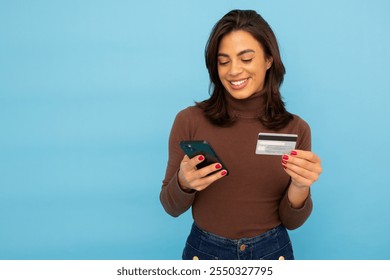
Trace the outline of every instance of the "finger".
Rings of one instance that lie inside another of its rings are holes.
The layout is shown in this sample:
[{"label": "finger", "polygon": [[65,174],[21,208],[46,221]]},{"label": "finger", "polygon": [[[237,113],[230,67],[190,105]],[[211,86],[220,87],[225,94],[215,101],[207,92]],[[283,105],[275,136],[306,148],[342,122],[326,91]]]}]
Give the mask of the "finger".
[{"label": "finger", "polygon": [[307,169],[297,165],[289,163],[288,162],[285,166],[290,170],[299,176],[309,180],[313,182],[317,181],[319,177],[319,172],[318,172],[314,170]]},{"label": "finger", "polygon": [[304,157],[300,158],[293,155],[289,155],[285,154],[282,158],[282,164],[284,164],[288,163],[292,165],[295,165],[299,167],[319,174],[322,172],[322,168],[320,164],[320,162],[313,162],[309,160]]},{"label": "finger", "polygon": [[181,169],[184,169],[184,171],[189,171],[198,169],[195,167],[204,160],[206,158],[202,155],[198,155],[190,159],[187,155],[185,155],[181,163]]},{"label": "finger", "polygon": [[290,176],[292,181],[296,186],[304,188],[305,187],[309,187],[315,182],[302,176],[293,171],[292,169],[286,168],[285,170],[288,175]]},{"label": "finger", "polygon": [[227,171],[226,170],[222,170],[220,171],[205,177],[203,177],[193,181],[192,188],[198,191],[200,191],[205,189],[208,187],[213,183],[218,180],[227,175]]},{"label": "finger", "polygon": [[290,176],[292,181],[296,186],[303,187],[309,187],[315,182],[318,180],[320,173],[310,171],[306,169],[290,163],[283,163],[282,161],[282,164],[285,169],[286,173]]},{"label": "finger", "polygon": [[197,172],[200,178],[201,177],[205,177],[210,174],[222,168],[222,165],[219,163],[214,163],[212,164],[211,164],[198,170]]},{"label": "finger", "polygon": [[197,179],[198,179],[198,175],[195,173],[197,170],[196,165],[203,160],[204,160],[204,157],[200,155],[196,157],[191,159],[186,155],[185,155],[181,161],[179,170],[178,175],[179,184],[183,187],[189,189],[193,189],[193,181]]},{"label": "finger", "polygon": [[213,174],[203,177],[198,178],[198,179],[193,181],[193,186],[194,186],[198,189],[203,189],[207,187],[217,180],[227,175],[227,171],[225,170],[221,170],[221,171],[213,173]]},{"label": "finger", "polygon": [[295,158],[299,158],[307,160],[314,163],[321,163],[321,159],[314,153],[310,151],[298,150],[295,150],[291,151],[290,155]]}]

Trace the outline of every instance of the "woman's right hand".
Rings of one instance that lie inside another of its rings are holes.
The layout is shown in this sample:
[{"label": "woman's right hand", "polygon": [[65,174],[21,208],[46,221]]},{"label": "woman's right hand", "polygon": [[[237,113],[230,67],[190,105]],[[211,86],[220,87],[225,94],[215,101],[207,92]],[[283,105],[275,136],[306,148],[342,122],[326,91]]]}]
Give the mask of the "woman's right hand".
[{"label": "woman's right hand", "polygon": [[[195,166],[205,159],[203,155],[196,156],[190,159],[186,154],[180,164],[180,169],[178,173],[178,179],[180,187],[186,192],[197,191],[202,191],[210,185],[215,181],[227,175],[227,170],[223,169],[221,171],[222,165],[219,163],[214,163],[198,170]],[[219,169],[220,171],[214,172]]]}]

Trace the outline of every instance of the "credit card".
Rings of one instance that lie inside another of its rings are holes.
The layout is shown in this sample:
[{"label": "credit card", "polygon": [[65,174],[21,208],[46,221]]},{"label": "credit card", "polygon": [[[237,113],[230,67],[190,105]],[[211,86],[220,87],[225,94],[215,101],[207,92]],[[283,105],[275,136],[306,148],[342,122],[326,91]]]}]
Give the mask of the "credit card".
[{"label": "credit card", "polygon": [[297,139],[298,135],[294,134],[290,134],[268,133],[259,133],[258,138],[256,149],[256,154],[263,155],[279,155],[288,154],[295,149]]}]

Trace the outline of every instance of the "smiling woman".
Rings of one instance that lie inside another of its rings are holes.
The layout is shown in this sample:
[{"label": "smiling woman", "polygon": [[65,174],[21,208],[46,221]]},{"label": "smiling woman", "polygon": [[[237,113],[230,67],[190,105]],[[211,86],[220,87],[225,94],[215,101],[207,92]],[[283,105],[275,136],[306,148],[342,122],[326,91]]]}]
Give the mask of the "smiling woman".
[{"label": "smiling woman", "polygon": [[247,11],[245,15],[241,17],[240,13],[235,13],[234,11],[225,15],[222,21],[215,25],[208,40],[205,53],[206,63],[212,86],[212,93],[211,98],[197,104],[204,112],[211,122],[217,125],[227,126],[235,122],[227,111],[226,100],[226,91],[236,98],[243,99],[248,97],[261,90],[265,98],[265,113],[258,117],[262,124],[271,129],[279,129],[283,127],[292,119],[292,115],[286,111],[279,89],[283,81],[285,69],[281,59],[276,37],[267,22],[255,12]]},{"label": "smiling woman", "polygon": [[262,47],[258,41],[249,33],[245,31],[239,30],[238,31],[234,31],[224,36],[220,43],[218,57],[218,71],[219,77],[225,89],[236,99],[244,99],[249,97],[254,93],[263,90],[265,78],[267,71],[271,66],[273,60],[271,56],[266,57]]},{"label": "smiling woman", "polygon": [[[302,225],[310,215],[312,208],[310,187],[318,178],[322,170],[320,160],[311,150],[310,128],[304,120],[286,111],[279,90],[285,71],[281,61],[276,39],[270,27],[262,17],[252,10],[233,10],[224,16],[215,26],[206,45],[206,64],[210,76],[212,93],[210,98],[193,106],[183,110],[177,115],[171,131],[169,142],[169,160],[160,196],[162,204],[169,214],[176,217],[192,207],[194,223],[182,255],[182,259],[294,259],[291,243],[286,229],[295,229]],[[274,139],[284,139],[290,135],[298,135],[295,149],[279,154],[256,154],[256,143],[260,132],[273,133]],[[184,140],[205,140],[213,146],[221,159],[230,168],[228,173],[221,161],[200,167],[207,154],[197,154],[190,159],[177,145]]]}]

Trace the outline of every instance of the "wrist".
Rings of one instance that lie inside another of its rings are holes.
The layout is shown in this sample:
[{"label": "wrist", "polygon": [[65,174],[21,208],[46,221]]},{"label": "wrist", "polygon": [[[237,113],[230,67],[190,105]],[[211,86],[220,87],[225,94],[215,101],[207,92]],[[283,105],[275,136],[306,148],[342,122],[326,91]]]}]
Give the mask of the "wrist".
[{"label": "wrist", "polygon": [[298,186],[294,185],[296,184],[291,183],[288,190],[288,199],[292,207],[296,209],[302,208],[304,204],[309,195],[310,191],[310,187]]},{"label": "wrist", "polygon": [[194,190],[189,188],[183,187],[179,182],[179,186],[182,191],[186,193],[193,193],[196,191]]},{"label": "wrist", "polygon": [[290,183],[290,187],[291,187],[297,190],[306,190],[310,189],[310,184],[309,186],[301,184],[295,184],[297,183],[292,180]]},{"label": "wrist", "polygon": [[180,176],[178,173],[177,179],[177,183],[179,187],[183,192],[188,193],[193,193],[196,191],[194,190],[189,188],[184,186],[185,185],[181,183],[180,180]]}]

